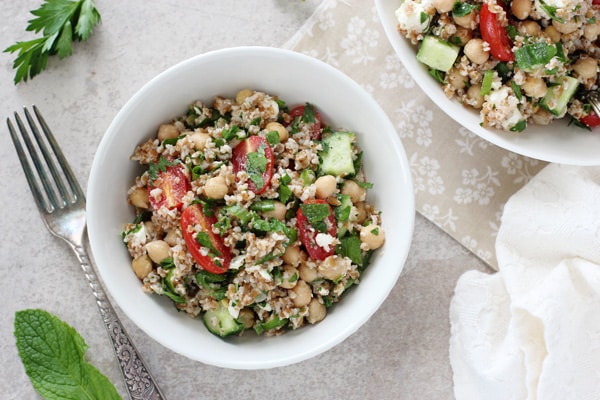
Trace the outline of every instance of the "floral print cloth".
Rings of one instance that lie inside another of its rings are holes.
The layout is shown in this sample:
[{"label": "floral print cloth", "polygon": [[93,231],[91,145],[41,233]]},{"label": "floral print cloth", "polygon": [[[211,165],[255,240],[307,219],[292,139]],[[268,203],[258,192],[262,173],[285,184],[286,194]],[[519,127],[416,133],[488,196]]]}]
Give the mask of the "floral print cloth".
[{"label": "floral print cloth", "polygon": [[381,24],[373,2],[362,0],[324,0],[302,29],[287,43],[286,47],[322,60],[342,71],[363,86],[379,103],[395,126],[405,148],[413,176],[417,211],[442,229],[493,268],[497,269],[494,246],[504,205],[508,199],[543,168],[547,163],[508,152],[480,138],[455,122],[434,104],[412,79],[388,41]]}]

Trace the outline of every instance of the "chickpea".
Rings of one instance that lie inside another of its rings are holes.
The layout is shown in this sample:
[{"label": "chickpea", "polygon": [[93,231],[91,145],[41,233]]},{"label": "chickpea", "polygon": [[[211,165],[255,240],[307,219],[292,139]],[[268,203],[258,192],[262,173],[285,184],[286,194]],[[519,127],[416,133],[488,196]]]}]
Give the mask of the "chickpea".
[{"label": "chickpea", "polygon": [[551,42],[558,43],[561,39],[561,35],[555,27],[551,25],[548,25],[545,29],[544,31],[548,37],[553,41]]},{"label": "chickpea", "polygon": [[454,21],[457,25],[467,29],[474,30],[476,27],[476,17],[475,19],[476,14],[475,11],[470,11],[472,12],[467,15],[463,16],[457,16],[453,15],[452,18],[453,16]]},{"label": "chickpea", "polygon": [[584,37],[588,40],[592,41],[596,41],[597,40],[599,35],[600,35],[600,19],[596,19],[596,20],[593,24],[589,23],[584,27]]},{"label": "chickpea", "polygon": [[548,111],[543,108],[540,107],[532,116],[532,120],[536,123],[534,124],[543,125],[547,125],[551,123],[553,119],[553,115]]},{"label": "chickpea", "polygon": [[473,38],[467,42],[467,43],[464,47],[464,51],[465,55],[469,58],[469,60],[476,64],[483,64],[488,61],[489,57],[489,51],[484,50],[484,41],[479,38]]},{"label": "chickpea", "polygon": [[281,282],[278,282],[278,286],[287,289],[291,289],[296,286],[299,280],[299,272],[297,268],[293,266],[289,265],[284,265],[282,273],[282,277]]},{"label": "chickpea", "polygon": [[467,81],[466,83],[467,78],[461,75],[457,68],[452,68],[447,72],[446,77],[446,81],[452,86],[457,89],[463,89],[466,85]]},{"label": "chickpea", "polygon": [[161,142],[165,140],[166,139],[172,139],[178,137],[180,133],[179,131],[174,125],[170,124],[160,124],[157,136],[158,138]]},{"label": "chickpea", "polygon": [[536,98],[540,98],[545,96],[548,90],[547,86],[543,79],[531,76],[526,79],[526,80],[521,87],[528,96]]},{"label": "chickpea", "polygon": [[131,204],[138,208],[144,209],[148,209],[149,205],[149,200],[148,191],[146,187],[138,187],[131,191],[129,195],[129,200]]},{"label": "chickpea", "polygon": [[342,261],[337,255],[333,255],[328,257],[319,264],[318,269],[321,274],[326,278],[330,280],[336,280],[343,276],[346,272],[346,265]]},{"label": "chickpea", "polygon": [[195,132],[190,135],[190,139],[194,144],[195,149],[201,151],[205,149],[206,145],[210,138],[210,135],[206,133],[202,132]]},{"label": "chickpea", "polygon": [[247,97],[248,97],[252,96],[254,92],[250,89],[243,89],[239,91],[238,91],[236,95],[236,103],[241,105]]},{"label": "chickpea", "polygon": [[164,238],[163,239],[169,246],[173,246],[177,245],[179,236],[176,229],[171,229],[173,230],[168,231]]},{"label": "chickpea", "polygon": [[219,175],[208,179],[204,187],[204,192],[206,196],[212,199],[223,199],[229,190],[228,186],[223,176]]},{"label": "chickpea", "polygon": [[299,246],[292,245],[287,247],[285,252],[282,257],[283,261],[287,264],[294,266],[298,266],[303,259],[304,261],[305,256],[302,250],[300,250]]},{"label": "chickpea", "polygon": [[331,175],[325,175],[318,178],[315,182],[315,193],[316,197],[321,199],[325,199],[333,195],[337,188],[337,182],[335,177]]},{"label": "chickpea", "polygon": [[132,267],[136,276],[140,279],[144,279],[152,270],[152,262],[148,255],[145,254],[137,258],[132,261]]},{"label": "chickpea", "polygon": [[240,310],[237,320],[242,323],[245,329],[249,329],[253,327],[255,321],[255,317],[254,313],[251,309],[247,308],[244,308]]},{"label": "chickpea", "polygon": [[307,264],[301,264],[298,268],[299,275],[302,280],[309,283],[315,281],[318,277],[317,269],[312,267]]},{"label": "chickpea", "polygon": [[273,218],[277,219],[281,221],[285,220],[285,216],[287,211],[286,205],[278,201],[274,201],[274,209],[270,211],[266,211],[262,212],[262,215],[267,218]]},{"label": "chickpea", "polygon": [[530,0],[512,0],[511,5],[511,12],[516,18],[520,20],[524,20],[528,18],[533,8],[533,2]]},{"label": "chickpea", "polygon": [[452,9],[454,4],[454,0],[433,0],[433,5],[439,14],[450,12]]},{"label": "chickpea", "polygon": [[158,264],[164,259],[169,257],[169,253],[170,247],[165,241],[161,240],[155,240],[150,242],[145,245],[146,250],[148,255],[152,261]]},{"label": "chickpea", "polygon": [[521,22],[518,27],[518,31],[526,35],[533,36],[537,36],[541,33],[541,29],[540,25],[536,22],[531,20],[528,20]]},{"label": "chickpea", "polygon": [[310,302],[308,306],[308,312],[307,321],[312,324],[314,324],[324,319],[326,315],[327,311],[325,306],[314,297]]},{"label": "chickpea", "polygon": [[358,224],[362,224],[366,219],[367,218],[367,214],[366,203],[364,202],[360,202],[355,204],[356,212],[356,221]]},{"label": "chickpea", "polygon": [[468,41],[472,39],[472,30],[464,28],[465,27],[458,26],[456,30],[456,33],[452,36],[453,40],[451,41],[456,41],[456,40],[460,42],[460,44],[464,46]]},{"label": "chickpea", "polygon": [[312,296],[312,291],[310,286],[304,280],[299,280],[295,286],[290,290],[293,294],[292,299],[294,306],[299,308],[307,305],[310,303]]},{"label": "chickpea", "polygon": [[151,236],[155,233],[155,227],[154,223],[150,220],[144,222],[144,227],[146,231],[147,234]]},{"label": "chickpea", "polygon": [[477,109],[481,109],[483,105],[484,99],[484,98],[481,94],[481,85],[477,84],[473,85],[471,85],[467,91],[467,94],[468,104],[472,106],[473,108]]},{"label": "chickpea", "polygon": [[598,67],[598,63],[597,59],[590,57],[586,58],[581,58],[577,60],[573,66],[573,70],[577,73],[578,77],[583,80],[592,79],[596,78],[597,74]]},{"label": "chickpea", "polygon": [[268,132],[275,131],[278,133],[280,142],[282,142],[282,143],[287,141],[289,137],[289,133],[287,129],[281,124],[278,122],[268,122],[265,128]]},{"label": "chickpea", "polygon": [[357,203],[365,200],[366,196],[366,190],[360,186],[354,181],[350,180],[346,180],[342,187],[341,193],[348,195],[353,203]]},{"label": "chickpea", "polygon": [[385,236],[384,232],[380,226],[373,224],[369,225],[361,229],[360,236],[361,242],[366,244],[369,249],[373,250],[378,248],[382,246],[385,240]]},{"label": "chickpea", "polygon": [[556,20],[552,20],[552,24],[557,31],[563,34],[567,34],[572,33],[578,29],[579,27],[579,22],[572,20],[567,21],[564,23],[562,23]]}]

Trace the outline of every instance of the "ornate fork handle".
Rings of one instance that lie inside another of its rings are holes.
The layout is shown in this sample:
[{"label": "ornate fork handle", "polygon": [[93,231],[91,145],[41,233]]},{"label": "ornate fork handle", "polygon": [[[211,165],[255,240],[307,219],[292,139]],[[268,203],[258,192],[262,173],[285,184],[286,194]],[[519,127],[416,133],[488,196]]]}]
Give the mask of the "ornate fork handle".
[{"label": "ornate fork handle", "polygon": [[88,256],[84,247],[68,243],[78,258],[81,267],[94,294],[96,301],[112,343],[129,394],[132,400],[161,400],[165,398],[128,335],[109,301],[90,264]]}]

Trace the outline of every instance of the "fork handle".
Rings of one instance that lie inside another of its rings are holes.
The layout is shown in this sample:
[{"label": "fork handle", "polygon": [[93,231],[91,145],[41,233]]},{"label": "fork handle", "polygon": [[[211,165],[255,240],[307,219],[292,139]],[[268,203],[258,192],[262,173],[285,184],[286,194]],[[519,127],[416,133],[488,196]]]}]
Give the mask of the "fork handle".
[{"label": "fork handle", "polygon": [[132,400],[161,400],[165,398],[130,338],[110,303],[90,264],[86,250],[82,246],[74,245],[69,243],[76,255],[95,297],[106,328],[112,343],[126,386],[129,395]]}]

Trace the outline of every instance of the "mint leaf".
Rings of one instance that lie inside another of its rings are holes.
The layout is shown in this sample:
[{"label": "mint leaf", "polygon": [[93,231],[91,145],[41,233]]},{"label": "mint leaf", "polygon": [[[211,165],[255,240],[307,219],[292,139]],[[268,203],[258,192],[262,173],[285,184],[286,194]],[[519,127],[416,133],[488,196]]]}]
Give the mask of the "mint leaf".
[{"label": "mint leaf", "polygon": [[16,312],[14,325],[17,348],[26,372],[30,379],[35,390],[43,397],[48,400],[81,399],[101,399],[106,400],[121,399],[112,383],[99,371],[85,360],[84,356],[88,346],[76,330],[55,316],[45,311],[37,309],[30,309]]}]

